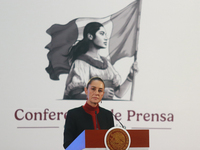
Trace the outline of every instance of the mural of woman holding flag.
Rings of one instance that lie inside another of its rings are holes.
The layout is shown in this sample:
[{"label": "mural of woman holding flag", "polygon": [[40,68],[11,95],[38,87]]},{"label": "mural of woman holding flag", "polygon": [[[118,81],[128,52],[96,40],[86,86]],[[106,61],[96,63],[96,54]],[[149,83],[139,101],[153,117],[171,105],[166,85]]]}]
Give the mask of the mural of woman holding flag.
[{"label": "mural of woman holding flag", "polygon": [[[115,96],[121,99],[134,82],[134,73],[137,72],[137,63],[134,62],[127,77],[121,85],[121,78],[114,68],[113,65],[116,61],[124,57],[130,57],[135,56],[135,60],[136,62],[138,32],[140,9],[140,0],[135,0],[135,1],[120,11],[114,14],[104,18],[81,18],[75,19],[64,25],[53,24],[46,32],[51,35],[52,39],[50,43],[45,47],[50,50],[48,54],[49,66],[45,69],[49,74],[51,79],[58,80],[59,75],[66,72],[68,75],[63,99],[85,99],[86,97],[83,93],[85,87],[90,78],[97,76],[103,79],[105,83],[105,93],[103,99],[111,100]],[[99,55],[99,51],[108,47],[109,53],[109,59],[106,58]],[[108,29],[113,32],[107,33]]]},{"label": "mural of woman holding flag", "polygon": [[85,26],[83,34],[83,39],[73,46],[67,56],[68,56],[69,61],[72,65],[67,79],[65,92],[64,95],[64,99],[85,99],[86,97],[84,93],[84,88],[89,80],[91,78],[97,76],[103,79],[105,83],[105,90],[104,99],[113,99],[113,95],[120,98],[125,94],[127,90],[131,85],[132,80],[134,71],[138,71],[137,70],[136,62],[131,68],[131,70],[126,80],[120,86],[120,76],[115,70],[110,62],[106,58],[99,55],[98,51],[103,48],[106,48],[107,44],[107,35],[105,29],[101,23],[95,22],[91,22]]}]

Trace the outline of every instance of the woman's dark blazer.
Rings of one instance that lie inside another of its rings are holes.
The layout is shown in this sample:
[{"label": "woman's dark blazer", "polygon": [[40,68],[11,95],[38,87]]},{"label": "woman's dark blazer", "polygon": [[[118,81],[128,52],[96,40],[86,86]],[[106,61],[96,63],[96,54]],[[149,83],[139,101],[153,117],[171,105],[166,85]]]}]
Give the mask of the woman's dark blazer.
[{"label": "woman's dark blazer", "polygon": [[[88,130],[94,129],[93,120],[92,121],[92,116],[84,111],[83,107],[81,106],[82,107],[75,108],[68,111],[65,123],[64,130],[64,145],[63,143],[64,148],[67,148],[76,137],[85,130],[90,129]],[[99,107],[99,112],[97,115],[98,120],[100,127],[100,129],[109,129],[114,126],[113,116],[112,112],[101,107]]]}]

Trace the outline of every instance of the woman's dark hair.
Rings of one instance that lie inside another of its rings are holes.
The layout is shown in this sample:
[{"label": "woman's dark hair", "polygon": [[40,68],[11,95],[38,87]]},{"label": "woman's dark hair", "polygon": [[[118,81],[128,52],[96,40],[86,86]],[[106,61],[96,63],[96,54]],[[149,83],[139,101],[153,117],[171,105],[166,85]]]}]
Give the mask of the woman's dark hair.
[{"label": "woman's dark hair", "polygon": [[69,62],[72,63],[81,55],[86,53],[89,49],[89,45],[90,41],[88,38],[88,33],[92,35],[94,40],[95,36],[96,38],[95,34],[100,28],[100,27],[104,26],[101,23],[97,22],[93,22],[89,23],[85,26],[83,34],[83,39],[80,41],[75,45],[71,47],[69,53],[67,55],[69,58]]},{"label": "woman's dark hair", "polygon": [[105,89],[105,84],[103,80],[99,77],[92,77],[88,82],[86,87],[88,90],[88,88],[92,81],[97,80],[102,82],[104,86]]}]

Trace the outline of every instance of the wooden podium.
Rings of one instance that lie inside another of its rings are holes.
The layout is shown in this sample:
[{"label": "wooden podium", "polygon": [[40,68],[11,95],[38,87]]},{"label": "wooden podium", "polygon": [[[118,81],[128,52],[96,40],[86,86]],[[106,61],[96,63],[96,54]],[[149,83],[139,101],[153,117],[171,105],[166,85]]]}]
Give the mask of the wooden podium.
[{"label": "wooden podium", "polygon": [[[106,133],[109,130],[84,130],[66,149],[67,150],[106,150],[106,147],[104,143],[104,137]],[[128,134],[129,133],[131,139],[130,148],[128,149],[133,150],[148,150],[149,148],[149,130],[127,130]]]}]

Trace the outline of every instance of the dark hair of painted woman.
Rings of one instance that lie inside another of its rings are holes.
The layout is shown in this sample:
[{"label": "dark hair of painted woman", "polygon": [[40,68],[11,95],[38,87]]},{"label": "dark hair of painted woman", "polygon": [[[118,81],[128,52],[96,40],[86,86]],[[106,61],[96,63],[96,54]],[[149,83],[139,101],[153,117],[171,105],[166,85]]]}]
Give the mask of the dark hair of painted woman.
[{"label": "dark hair of painted woman", "polygon": [[83,34],[83,39],[80,41],[75,45],[71,47],[70,51],[67,56],[69,57],[71,63],[73,63],[77,58],[83,54],[85,54],[89,49],[90,42],[93,42],[88,38],[88,34],[91,34],[93,37],[94,40],[96,36],[95,33],[101,28],[99,27],[103,27],[103,25],[101,23],[97,22],[92,22],[90,23],[89,23],[85,26]]}]

